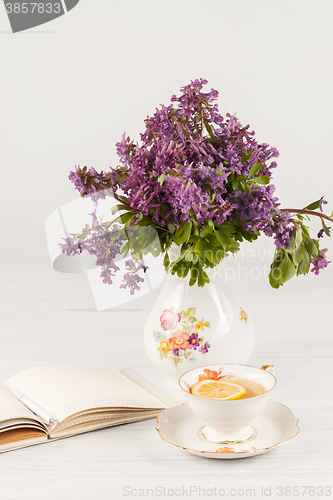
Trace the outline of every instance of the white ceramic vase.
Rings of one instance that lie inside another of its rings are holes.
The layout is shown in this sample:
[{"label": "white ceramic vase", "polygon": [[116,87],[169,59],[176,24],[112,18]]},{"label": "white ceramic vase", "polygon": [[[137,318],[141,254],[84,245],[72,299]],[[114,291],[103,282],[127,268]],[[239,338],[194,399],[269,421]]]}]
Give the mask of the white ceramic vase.
[{"label": "white ceramic vase", "polygon": [[147,355],[153,365],[167,376],[172,386],[179,389],[178,382],[180,375],[193,368],[209,364],[226,363],[246,363],[250,358],[254,348],[255,338],[255,330],[251,319],[243,302],[232,289],[225,277],[225,262],[208,272],[211,282],[200,288],[196,285],[189,287],[188,278],[183,279],[176,276],[168,275],[162,290],[151,310],[146,322],[144,332],[144,343]]}]

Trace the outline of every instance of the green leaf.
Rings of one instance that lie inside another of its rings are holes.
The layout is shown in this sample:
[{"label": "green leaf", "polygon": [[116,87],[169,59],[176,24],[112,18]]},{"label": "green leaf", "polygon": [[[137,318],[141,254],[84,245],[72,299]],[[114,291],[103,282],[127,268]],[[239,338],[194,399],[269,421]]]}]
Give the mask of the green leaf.
[{"label": "green leaf", "polygon": [[293,259],[296,264],[298,264],[303,260],[304,254],[304,245],[300,245],[294,252],[293,255]]},{"label": "green leaf", "polygon": [[121,210],[125,210],[127,208],[126,206],[121,204],[118,204],[114,206],[111,210],[111,214],[113,215],[117,213],[117,212]]},{"label": "green leaf", "polygon": [[[244,228],[241,227],[237,228],[239,234],[237,236],[239,237],[236,239],[240,239],[240,241],[242,241],[242,237],[243,238],[248,241],[251,242],[257,239],[259,235],[260,234],[254,233],[252,233],[243,229]],[[234,237],[236,238],[236,234]]]},{"label": "green leaf", "polygon": [[245,162],[249,160],[253,155],[253,153],[251,152],[247,153],[243,153],[242,156],[242,161]]},{"label": "green leaf", "polygon": [[188,263],[184,263],[184,261],[180,261],[177,265],[177,275],[182,278],[186,277],[189,271]]},{"label": "green leaf", "polygon": [[161,174],[160,176],[159,174],[158,181],[161,186],[166,178],[165,174]]},{"label": "green leaf", "polygon": [[323,200],[321,199],[319,200],[318,200],[312,203],[305,207],[303,208],[309,210],[314,210],[321,207],[321,206],[323,202]]},{"label": "green leaf", "polygon": [[233,253],[238,251],[239,249],[239,243],[223,231],[219,230],[217,230],[215,234],[221,243],[221,244],[225,250],[225,251],[229,251]]},{"label": "green leaf", "polygon": [[330,237],[330,231],[323,219],[321,219],[322,225],[323,228],[326,235]]},{"label": "green leaf", "polygon": [[188,308],[187,311],[187,316],[189,317],[194,316],[196,312],[196,308]]},{"label": "green leaf", "polygon": [[200,259],[199,260],[199,255],[198,255],[195,253],[192,259],[192,265],[193,265],[197,264]]},{"label": "green leaf", "polygon": [[276,249],[273,262],[272,263],[270,267],[269,280],[270,285],[274,288],[276,289],[283,285],[284,281],[283,280],[283,272],[280,268],[280,264],[281,264],[284,258],[284,252],[280,249]]},{"label": "green leaf", "polygon": [[[269,282],[272,287],[276,289],[277,289],[284,284],[283,283],[281,279],[275,277],[275,274],[278,272],[275,270],[271,270],[269,274]],[[280,270],[279,272],[282,274]]]},{"label": "green leaf", "polygon": [[306,241],[306,243],[311,254],[315,256],[316,257],[318,257],[319,253],[319,245],[318,241],[311,239],[313,238],[308,238]]},{"label": "green leaf", "polygon": [[296,273],[296,268],[294,264],[290,258],[289,258],[287,252],[284,259],[280,264],[279,267],[282,273],[282,278],[283,282],[286,282],[290,280]]},{"label": "green leaf", "polygon": [[[249,179],[255,175],[261,167],[261,166],[260,162],[255,162],[252,166],[250,170],[248,175],[248,179]],[[242,158],[243,160],[243,155]]]},{"label": "green leaf", "polygon": [[126,213],[120,216],[120,219],[123,224],[124,224],[131,221],[134,217],[137,214],[134,214],[130,212],[126,212]]},{"label": "green leaf", "polygon": [[[208,233],[213,233],[215,229],[215,227],[213,221],[210,219],[206,219],[206,220],[203,226],[203,230],[204,230]],[[200,234],[201,236],[201,233]]]},{"label": "green leaf", "polygon": [[297,270],[297,275],[303,274],[305,275],[309,272],[310,266],[310,256],[304,245],[303,259],[299,264]]},{"label": "green leaf", "polygon": [[190,322],[188,323],[195,323],[197,321],[195,317],[191,317],[188,321]]},{"label": "green leaf", "polygon": [[229,235],[233,235],[231,234],[235,233],[235,227],[229,222],[227,221],[215,227],[219,230],[224,232]]},{"label": "green leaf", "polygon": [[206,239],[208,240],[209,244],[215,247],[219,247],[221,246],[221,242],[219,238],[215,235],[217,234],[209,234]]},{"label": "green leaf", "polygon": [[125,255],[125,257],[128,253],[130,249],[130,243],[127,241],[123,246],[121,249],[121,253]]},{"label": "green leaf", "polygon": [[128,200],[128,198],[122,195],[117,196],[128,206],[129,205]]},{"label": "green leaf", "polygon": [[170,264],[170,260],[168,254],[169,253],[166,253],[164,259],[163,264],[165,268],[168,268]]},{"label": "green leaf", "polygon": [[205,127],[209,135],[213,140],[214,138],[214,134],[212,128],[209,123],[206,123],[205,121]]},{"label": "green leaf", "polygon": [[192,266],[191,273],[191,277],[189,281],[189,286],[193,286],[196,282],[198,278],[200,272],[199,268],[199,264],[195,264],[197,265]]},{"label": "green leaf", "polygon": [[221,168],[219,167],[217,171],[217,175],[221,176],[223,172]]},{"label": "green leaf", "polygon": [[186,318],[186,312],[183,310],[179,312],[180,315],[183,319]]},{"label": "green leaf", "polygon": [[269,284],[270,284],[272,288],[278,288],[284,284],[279,280],[275,278],[274,279],[273,272],[274,271],[270,271],[269,276],[268,274],[268,278]]},{"label": "green leaf", "polygon": [[238,180],[234,180],[232,183],[232,186],[234,191],[239,190],[241,190],[241,184]]},{"label": "green leaf", "polygon": [[175,232],[175,227],[172,223],[168,223],[167,226],[170,232],[173,233]]},{"label": "green leaf", "polygon": [[181,245],[186,242],[187,242],[191,234],[192,224],[192,222],[184,221],[176,231],[174,240],[177,245]]},{"label": "green leaf", "polygon": [[295,230],[290,239],[290,247],[291,249],[295,249],[297,248],[301,245],[303,237],[302,229],[300,227],[296,227]]},{"label": "green leaf", "polygon": [[199,239],[195,246],[195,248],[194,250],[196,255],[200,255],[201,259],[202,258],[204,257],[205,247],[205,243],[203,239]]},{"label": "green leaf", "polygon": [[270,180],[270,177],[268,176],[260,176],[251,179],[251,182],[254,182],[261,185],[265,185],[269,184]]},{"label": "green leaf", "polygon": [[198,285],[199,287],[203,287],[204,285],[210,281],[208,276],[206,272],[202,269],[201,274],[199,276],[198,281]]}]

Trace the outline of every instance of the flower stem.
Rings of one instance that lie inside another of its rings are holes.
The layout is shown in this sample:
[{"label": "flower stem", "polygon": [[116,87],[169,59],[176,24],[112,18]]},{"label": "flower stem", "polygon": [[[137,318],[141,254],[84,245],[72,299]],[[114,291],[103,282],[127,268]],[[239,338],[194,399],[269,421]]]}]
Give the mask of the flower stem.
[{"label": "flower stem", "polygon": [[323,219],[330,220],[328,221],[333,222],[333,218],[328,216],[327,215],[320,212],[318,212],[306,209],[281,209],[281,212],[283,212],[297,213],[301,214],[312,215],[317,216]]},{"label": "flower stem", "polygon": [[92,179],[89,173],[81,173],[80,176],[83,180],[85,177],[86,181],[88,178],[89,185],[93,185],[96,189],[101,191],[112,188],[114,198],[122,204],[127,206],[130,207],[130,204],[119,198],[114,191],[113,187],[111,186],[106,186],[102,184],[100,184]]},{"label": "flower stem", "polygon": [[201,123],[201,137],[204,137],[204,127],[203,112],[202,103],[200,100],[200,107]]}]

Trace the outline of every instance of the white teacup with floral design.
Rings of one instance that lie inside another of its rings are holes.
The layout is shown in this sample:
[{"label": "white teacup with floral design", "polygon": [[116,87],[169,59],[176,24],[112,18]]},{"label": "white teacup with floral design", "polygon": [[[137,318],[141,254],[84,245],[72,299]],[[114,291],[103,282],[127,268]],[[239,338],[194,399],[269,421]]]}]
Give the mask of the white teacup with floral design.
[{"label": "white teacup with floral design", "polygon": [[[215,442],[228,443],[248,440],[255,434],[255,430],[251,425],[252,421],[263,411],[268,402],[271,392],[276,384],[273,366],[266,365],[260,368],[245,365],[225,363],[199,367],[184,373],[179,380],[180,387],[186,393],[187,403],[195,415],[201,419],[205,425],[201,430],[201,434],[206,438]],[[220,386],[230,388],[245,387],[246,396],[243,391],[235,394],[235,399],[224,399],[207,397],[200,395],[200,388],[217,387]],[[214,384],[206,385],[205,381],[209,382],[220,381],[226,384]],[[257,389],[253,392],[251,387]]]}]

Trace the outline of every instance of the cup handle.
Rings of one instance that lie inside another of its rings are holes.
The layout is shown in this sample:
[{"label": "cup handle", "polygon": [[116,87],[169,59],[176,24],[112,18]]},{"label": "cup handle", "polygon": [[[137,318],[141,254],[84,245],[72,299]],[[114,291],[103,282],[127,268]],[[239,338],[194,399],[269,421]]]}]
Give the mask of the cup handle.
[{"label": "cup handle", "polygon": [[274,365],[264,365],[260,368],[265,371],[266,371],[274,376],[275,376],[275,372]]}]

